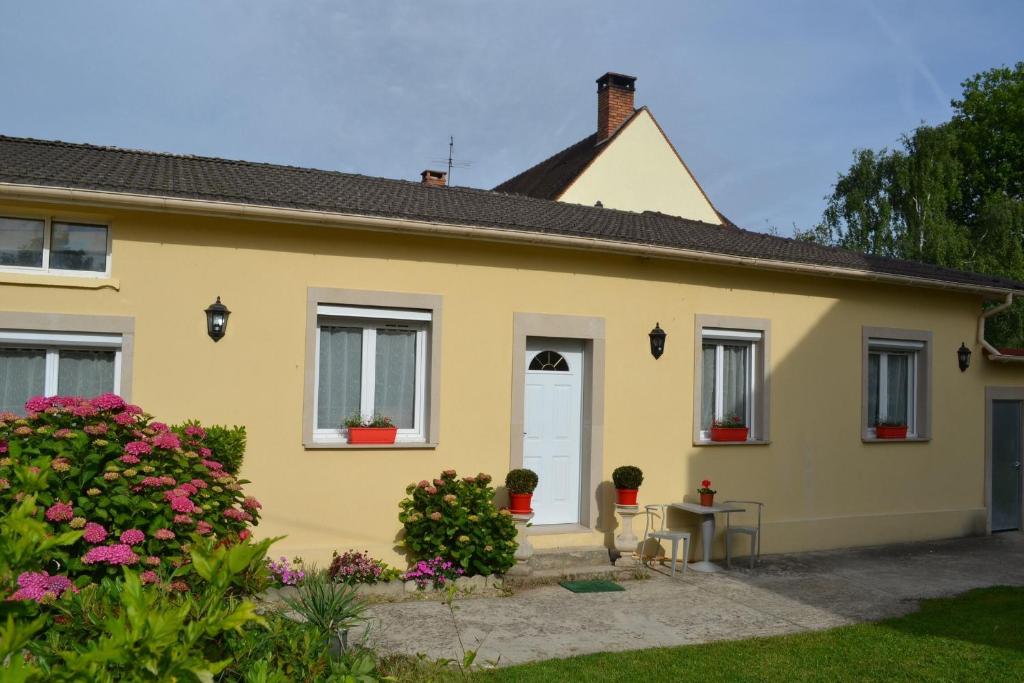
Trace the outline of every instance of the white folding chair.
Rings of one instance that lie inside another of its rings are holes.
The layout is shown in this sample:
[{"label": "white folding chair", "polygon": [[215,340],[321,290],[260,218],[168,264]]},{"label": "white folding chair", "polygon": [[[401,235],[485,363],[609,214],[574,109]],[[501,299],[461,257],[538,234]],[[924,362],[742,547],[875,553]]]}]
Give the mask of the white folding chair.
[{"label": "white folding chair", "polygon": [[640,550],[640,563],[645,564],[644,555],[648,540],[652,539],[656,541],[671,541],[671,575],[674,576],[676,572],[677,556],[679,542],[683,541],[683,553],[682,574],[685,575],[686,565],[689,560],[689,552],[691,536],[690,532],[666,529],[666,522],[669,504],[649,504],[644,506],[646,519],[643,540]]},{"label": "white folding chair", "polygon": [[756,526],[742,525],[735,525],[731,523],[731,515],[740,513],[726,513],[726,527],[725,531],[726,551],[726,566],[731,568],[732,546],[732,537],[741,534],[750,536],[750,568],[753,569],[756,560],[759,560],[760,550],[762,512],[764,507],[763,503],[756,501],[730,500],[723,504],[739,504],[751,506],[757,505],[757,521]]}]

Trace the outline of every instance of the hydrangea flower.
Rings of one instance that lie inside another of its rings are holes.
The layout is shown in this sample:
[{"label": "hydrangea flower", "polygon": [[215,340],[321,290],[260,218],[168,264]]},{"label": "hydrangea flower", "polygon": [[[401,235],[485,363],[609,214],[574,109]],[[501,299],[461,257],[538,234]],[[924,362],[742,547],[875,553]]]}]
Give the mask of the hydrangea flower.
[{"label": "hydrangea flower", "polygon": [[122,533],[119,538],[122,543],[132,546],[137,545],[145,540],[145,534],[141,530],[135,529],[129,529]]},{"label": "hydrangea flower", "polygon": [[47,520],[54,522],[59,522],[70,521],[74,515],[73,507],[70,503],[66,503],[58,501],[49,507],[46,511],[45,516]]},{"label": "hydrangea flower", "polygon": [[82,562],[87,565],[101,562],[112,565],[131,565],[137,563],[140,558],[132,551],[131,547],[125,544],[117,544],[115,545],[93,546],[82,558]]},{"label": "hydrangea flower", "polygon": [[87,522],[82,536],[88,543],[97,544],[103,542],[107,536],[107,530],[101,525],[94,522]]},{"label": "hydrangea flower", "polygon": [[213,528],[211,524],[208,522],[201,520],[196,525],[196,532],[201,535],[206,535],[212,532]]},{"label": "hydrangea flower", "polygon": [[170,506],[173,511],[180,513],[192,513],[195,509],[195,505],[186,497],[180,496],[170,498]]},{"label": "hydrangea flower", "polygon": [[164,528],[156,530],[153,534],[154,538],[161,540],[170,540],[175,538],[175,533],[171,530]]},{"label": "hydrangea flower", "polygon": [[147,570],[140,573],[139,577],[142,584],[146,585],[159,583],[160,581],[159,577],[155,571],[151,570]]},{"label": "hydrangea flower", "polygon": [[124,446],[124,452],[128,454],[138,456],[148,454],[152,452],[152,446],[144,441],[131,441]]},{"label": "hydrangea flower", "polygon": [[130,454],[125,454],[120,456],[119,460],[124,463],[129,465],[136,464],[140,463],[140,459],[138,456]]},{"label": "hydrangea flower", "polygon": [[70,590],[75,594],[79,591],[66,576],[57,575],[51,576],[45,571],[40,572],[24,572],[19,575],[17,581],[19,588],[6,600],[31,600],[41,603],[45,600],[59,598],[65,591]]},{"label": "hydrangea flower", "polygon": [[163,432],[153,437],[152,442],[153,446],[168,450],[172,450],[182,447],[178,436],[170,432]]}]

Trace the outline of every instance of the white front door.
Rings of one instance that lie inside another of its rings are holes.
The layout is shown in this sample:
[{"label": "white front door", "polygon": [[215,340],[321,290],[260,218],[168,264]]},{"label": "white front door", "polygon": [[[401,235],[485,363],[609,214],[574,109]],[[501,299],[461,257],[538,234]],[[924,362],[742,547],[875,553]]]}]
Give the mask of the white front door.
[{"label": "white front door", "polygon": [[580,518],[582,381],[583,377],[583,343],[579,341],[530,338],[527,342],[525,364],[525,386],[523,466],[536,472],[539,477],[539,484],[534,494],[532,506],[535,512],[534,525],[578,523]]}]

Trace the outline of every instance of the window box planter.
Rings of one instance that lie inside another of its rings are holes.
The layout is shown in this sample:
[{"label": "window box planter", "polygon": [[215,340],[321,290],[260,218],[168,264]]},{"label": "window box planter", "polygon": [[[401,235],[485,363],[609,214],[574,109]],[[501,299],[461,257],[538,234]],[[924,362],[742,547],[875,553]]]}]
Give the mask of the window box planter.
[{"label": "window box planter", "polygon": [[720,427],[712,426],[710,431],[711,441],[718,442],[743,442],[748,440],[749,432],[749,427]]},{"label": "window box planter", "polygon": [[348,427],[348,444],[394,444],[396,439],[397,431],[397,427]]},{"label": "window box planter", "polygon": [[908,430],[907,425],[899,426],[892,426],[878,425],[875,429],[876,438],[881,439],[906,439]]}]

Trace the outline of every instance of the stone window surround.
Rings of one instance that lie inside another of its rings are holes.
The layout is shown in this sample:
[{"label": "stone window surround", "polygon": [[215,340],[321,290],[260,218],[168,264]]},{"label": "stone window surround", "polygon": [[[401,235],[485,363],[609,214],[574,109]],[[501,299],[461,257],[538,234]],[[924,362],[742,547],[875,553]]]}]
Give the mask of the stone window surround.
[{"label": "stone window surround", "polygon": [[581,316],[517,312],[513,314],[512,375],[512,392],[510,430],[510,469],[521,468],[523,464],[523,442],[525,399],[526,347],[528,338],[580,339],[584,344],[583,398],[581,448],[581,486],[580,523],[533,526],[527,530],[532,535],[543,534],[588,532],[596,529],[599,511],[596,499],[597,488],[603,478],[603,434],[605,379],[605,324],[603,318]]},{"label": "stone window surround", "polygon": [[119,396],[130,402],[132,391],[134,348],[134,318],[129,316],[114,316],[71,314],[26,312],[0,312],[0,329],[8,330],[65,333],[84,333],[117,334],[121,336],[121,358]]},{"label": "stone window surround", "polygon": [[[694,446],[714,446],[718,447],[764,445],[770,444],[770,428],[771,374],[769,365],[771,357],[771,322],[767,319],[701,314],[694,316],[694,360],[693,389],[693,430],[692,437]],[[734,330],[759,331],[763,334],[761,342],[755,345],[754,351],[759,368],[760,390],[754,397],[755,404],[753,408],[756,419],[757,433],[750,435],[756,437],[744,442],[715,442],[701,438],[701,411],[702,403],[701,390],[703,378],[702,348],[704,328],[714,328]]]},{"label": "stone window surround", "polygon": [[[926,442],[931,440],[931,405],[933,334],[929,331],[862,326],[862,346],[861,391],[862,397],[861,438],[864,443],[888,443]],[[871,435],[868,424],[868,393],[869,343],[871,339],[886,339],[922,342],[925,348],[918,352],[916,405],[916,436],[903,439],[879,439]]]},{"label": "stone window surround", "polygon": [[[440,431],[440,397],[442,322],[442,299],[441,295],[362,290],[308,287],[307,292],[307,312],[304,379],[302,437],[303,447],[308,450],[355,450],[435,448],[438,444]],[[318,308],[319,304],[350,305],[371,307],[431,310],[431,326],[428,338],[427,391],[425,408],[426,438],[425,442],[372,445],[317,441],[314,437],[314,422],[316,354]]]}]

